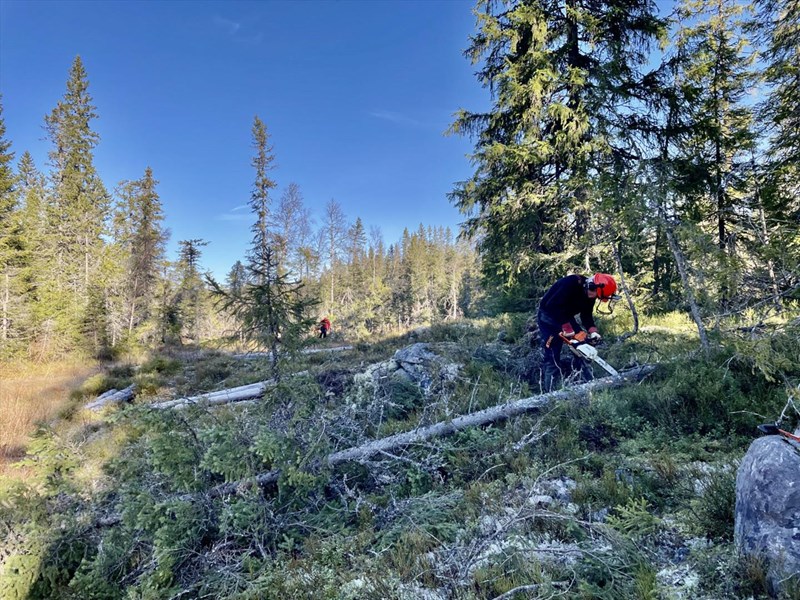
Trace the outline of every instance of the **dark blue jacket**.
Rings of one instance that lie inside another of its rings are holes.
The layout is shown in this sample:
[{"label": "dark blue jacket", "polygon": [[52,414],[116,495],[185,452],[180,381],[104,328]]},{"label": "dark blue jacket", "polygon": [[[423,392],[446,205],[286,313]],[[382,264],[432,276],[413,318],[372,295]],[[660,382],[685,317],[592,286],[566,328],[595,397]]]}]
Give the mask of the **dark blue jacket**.
[{"label": "dark blue jacket", "polygon": [[540,302],[538,320],[554,332],[566,329],[576,329],[575,315],[580,315],[581,323],[586,330],[596,327],[592,314],[594,309],[595,299],[588,298],[585,289],[586,277],[579,275],[570,275],[560,279],[552,285]]}]

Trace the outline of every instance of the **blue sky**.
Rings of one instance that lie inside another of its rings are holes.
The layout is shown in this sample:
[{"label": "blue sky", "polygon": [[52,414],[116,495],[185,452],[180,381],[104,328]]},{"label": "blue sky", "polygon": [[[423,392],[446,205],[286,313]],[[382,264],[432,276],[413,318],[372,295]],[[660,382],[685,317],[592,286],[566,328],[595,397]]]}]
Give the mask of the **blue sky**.
[{"label": "blue sky", "polygon": [[271,173],[279,186],[276,196],[291,182],[298,184],[318,226],[326,203],[333,198],[341,204],[350,222],[360,216],[366,226],[379,225],[387,243],[396,242],[404,227],[415,228],[421,223],[456,227],[462,218],[445,198],[455,182],[467,178],[472,172],[467,156],[473,146],[468,139],[443,135],[457,109],[484,110],[490,101],[463,52],[475,27],[472,0],[411,0],[212,2],[76,2],[0,1],[0,81],[8,139],[17,158],[28,149],[41,170],[45,170],[49,145],[44,139],[43,121],[63,95],[70,66],[76,54],[82,56],[99,118],[93,124],[102,139],[95,151],[96,165],[109,190],[121,180],[140,178],[146,166],[153,167],[171,236],[170,257],[174,258],[178,240],[200,238],[209,241],[202,263],[220,277],[244,254],[250,239],[251,215],[244,209],[253,183],[251,128],[256,113],[264,121],[272,138],[277,168]]}]

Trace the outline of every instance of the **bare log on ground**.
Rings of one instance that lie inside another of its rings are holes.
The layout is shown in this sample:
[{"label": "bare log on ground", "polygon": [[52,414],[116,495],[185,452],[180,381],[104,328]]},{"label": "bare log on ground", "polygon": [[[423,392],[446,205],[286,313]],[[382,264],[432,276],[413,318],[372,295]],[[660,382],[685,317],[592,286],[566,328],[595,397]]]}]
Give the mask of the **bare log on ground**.
[{"label": "bare log on ground", "polygon": [[[352,345],[347,345],[343,346],[326,348],[308,348],[301,351],[301,354],[313,354],[323,352],[336,352],[350,350],[354,348]],[[245,353],[239,353],[231,355],[232,358],[243,359],[270,358],[272,354],[269,352],[249,352]]]},{"label": "bare log on ground", "polygon": [[[275,385],[275,380],[272,379],[264,381],[237,387],[225,389],[195,396],[164,401],[151,404],[151,408],[158,409],[180,409],[188,407],[189,405],[201,403],[212,406],[254,399],[262,396],[267,389]],[[306,375],[309,371],[302,371],[292,375],[293,377]]]},{"label": "bare log on ground", "polygon": [[[655,370],[655,365],[646,365],[641,367],[621,372],[618,376],[598,379],[582,384],[496,406],[411,431],[394,435],[328,455],[326,462],[329,466],[335,466],[344,462],[365,460],[376,454],[438,437],[442,437],[470,427],[479,426],[508,419],[526,413],[548,407],[557,401],[578,397],[584,397],[597,390],[618,388],[630,382],[640,380]],[[234,493],[241,487],[251,486],[255,484],[262,486],[277,482],[280,475],[280,470],[274,470],[243,480],[222,484],[211,489],[208,494],[211,498]],[[194,495],[184,495],[181,499],[190,499]]]},{"label": "bare log on ground", "polygon": [[89,410],[99,410],[110,404],[127,402],[131,400],[135,393],[135,384],[133,384],[122,390],[111,389],[100,395],[94,400],[86,405],[85,408]]}]

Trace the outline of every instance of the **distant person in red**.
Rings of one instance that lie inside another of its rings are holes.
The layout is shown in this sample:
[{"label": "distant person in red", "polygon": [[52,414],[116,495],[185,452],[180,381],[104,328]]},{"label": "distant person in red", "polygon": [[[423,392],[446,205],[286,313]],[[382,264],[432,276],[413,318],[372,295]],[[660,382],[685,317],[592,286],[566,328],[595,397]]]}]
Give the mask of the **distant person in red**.
[{"label": "distant person in red", "polygon": [[[563,343],[560,333],[570,340],[578,336],[593,344],[599,343],[602,339],[594,322],[592,313],[597,299],[604,303],[614,297],[617,287],[616,281],[609,274],[597,273],[590,277],[575,274],[564,277],[555,282],[540,301],[537,319],[543,354],[543,382],[545,391],[550,391],[558,387],[564,373],[571,371],[560,362],[560,356]],[[582,332],[575,315],[580,315],[581,325],[587,332]]]},{"label": "distant person in red", "polygon": [[326,338],[330,332],[331,326],[331,321],[326,317],[321,320],[319,327],[319,338]]}]

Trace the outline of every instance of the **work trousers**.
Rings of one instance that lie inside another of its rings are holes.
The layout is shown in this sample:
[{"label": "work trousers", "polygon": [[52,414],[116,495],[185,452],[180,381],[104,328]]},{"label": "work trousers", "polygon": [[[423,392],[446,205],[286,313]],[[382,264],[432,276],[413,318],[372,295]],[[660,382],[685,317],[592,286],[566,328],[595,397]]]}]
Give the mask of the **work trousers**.
[{"label": "work trousers", "polygon": [[[542,386],[544,392],[552,391],[561,387],[564,379],[574,373],[580,373],[580,380],[587,381],[593,379],[591,366],[586,361],[574,356],[570,351],[569,361],[562,361],[560,357],[564,342],[560,336],[561,330],[561,325],[555,325],[539,312],[537,320],[543,357],[542,362]],[[574,326],[577,332],[577,322]]]}]

